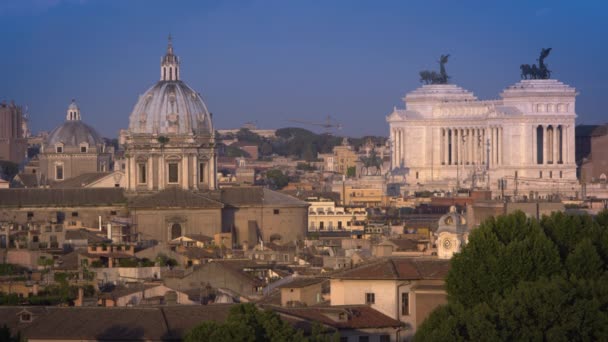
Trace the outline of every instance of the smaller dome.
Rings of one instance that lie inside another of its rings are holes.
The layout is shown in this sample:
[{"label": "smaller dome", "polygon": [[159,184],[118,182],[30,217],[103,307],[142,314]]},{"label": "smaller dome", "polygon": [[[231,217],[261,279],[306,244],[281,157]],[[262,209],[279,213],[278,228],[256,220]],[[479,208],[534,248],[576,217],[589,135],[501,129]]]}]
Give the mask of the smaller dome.
[{"label": "smaller dome", "polygon": [[70,146],[78,146],[83,143],[87,143],[91,146],[95,146],[99,144],[103,144],[103,140],[99,134],[91,127],[81,121],[66,121],[61,125],[54,129],[49,135],[46,141],[46,145],[55,145],[59,143]]},{"label": "smaller dome", "polygon": [[78,146],[83,143],[88,143],[90,147],[105,143],[104,142],[100,135],[91,127],[81,121],[81,115],[79,107],[73,99],[68,108],[65,122],[51,131],[45,142],[47,146],[61,143],[67,146]]},{"label": "smaller dome", "polygon": [[467,227],[466,220],[464,216],[456,212],[456,208],[453,206],[450,207],[450,212],[442,216],[439,220],[438,224],[438,228],[436,234],[443,232],[459,233],[461,234],[467,232]]}]

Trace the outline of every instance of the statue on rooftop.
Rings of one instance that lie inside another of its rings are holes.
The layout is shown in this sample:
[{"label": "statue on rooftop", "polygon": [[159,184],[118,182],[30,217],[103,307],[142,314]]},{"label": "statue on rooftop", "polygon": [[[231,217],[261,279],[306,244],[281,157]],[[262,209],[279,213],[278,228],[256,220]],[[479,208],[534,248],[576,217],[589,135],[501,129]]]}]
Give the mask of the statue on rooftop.
[{"label": "statue on rooftop", "polygon": [[440,72],[438,73],[434,71],[425,70],[420,72],[420,82],[427,84],[447,84],[450,77],[446,74],[445,64],[448,62],[449,54],[445,55],[441,55],[440,59],[438,62],[440,65]]},{"label": "statue on rooftop", "polygon": [[549,79],[551,76],[551,70],[549,70],[547,66],[544,62],[545,58],[551,53],[552,48],[543,48],[538,59],[539,64],[537,68],[536,64],[531,65],[527,64],[523,64],[520,66],[521,72],[521,79]]}]

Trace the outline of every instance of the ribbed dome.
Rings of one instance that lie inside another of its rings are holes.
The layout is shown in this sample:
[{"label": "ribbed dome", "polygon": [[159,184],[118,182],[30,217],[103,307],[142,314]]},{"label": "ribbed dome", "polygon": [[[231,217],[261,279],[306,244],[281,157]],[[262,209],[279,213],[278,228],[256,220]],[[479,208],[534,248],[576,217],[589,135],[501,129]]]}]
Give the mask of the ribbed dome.
[{"label": "ribbed dome", "polygon": [[141,95],[130,116],[129,125],[129,130],[134,133],[177,134],[211,134],[213,130],[210,114],[200,95],[183,82],[178,80],[162,80]]},{"label": "ribbed dome", "polygon": [[67,146],[77,146],[83,143],[87,143],[91,146],[95,146],[99,144],[103,144],[103,140],[99,134],[91,127],[79,120],[75,120],[71,121],[67,121],[53,130],[49,135],[46,141],[46,145],[50,146],[62,143]]}]

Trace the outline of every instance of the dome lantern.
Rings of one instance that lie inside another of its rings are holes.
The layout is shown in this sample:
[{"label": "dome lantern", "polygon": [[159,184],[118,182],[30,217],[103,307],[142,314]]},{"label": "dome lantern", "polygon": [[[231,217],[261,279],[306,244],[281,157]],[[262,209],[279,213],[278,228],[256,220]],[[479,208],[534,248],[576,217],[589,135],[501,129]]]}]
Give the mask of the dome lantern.
[{"label": "dome lantern", "polygon": [[74,98],[68,107],[66,116],[66,120],[69,121],[79,121],[81,120],[81,116],[79,108],[76,103]]},{"label": "dome lantern", "polygon": [[165,56],[161,58],[161,81],[175,81],[179,80],[179,58],[175,55],[174,55],[172,43],[172,38],[169,34],[168,41],[167,52]]}]

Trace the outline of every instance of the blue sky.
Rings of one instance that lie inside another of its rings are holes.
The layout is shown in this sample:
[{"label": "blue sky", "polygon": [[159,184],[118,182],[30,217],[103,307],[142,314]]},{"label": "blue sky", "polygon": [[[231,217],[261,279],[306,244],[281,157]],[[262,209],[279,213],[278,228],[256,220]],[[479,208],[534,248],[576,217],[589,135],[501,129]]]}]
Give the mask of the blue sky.
[{"label": "blue sky", "polygon": [[546,61],[556,78],[577,88],[580,93],[577,102],[578,123],[607,123],[602,99],[608,91],[608,78],[606,34],[608,30],[608,1],[405,1],[311,0],[307,1],[239,0],[232,1],[80,0],[1,0],[0,5],[0,64],[3,68],[0,97],[29,107],[33,131],[49,130],[64,121],[67,106],[72,98],[77,98],[85,121],[98,129],[104,136],[115,137],[119,129],[128,127],[128,117],[139,95],[158,80],[160,57],[165,53],[167,34],[173,34],[175,51],[182,59],[182,79],[202,94],[214,118],[216,128],[232,128],[253,120],[260,128],[276,128],[294,125],[289,119],[321,121],[329,114],[343,125],[342,134],[358,136],[367,134],[387,135],[388,129],[385,118],[395,105],[402,106],[403,95],[419,86],[418,75],[419,70],[437,68],[436,60],[443,53],[451,54],[447,69],[452,82],[472,91],[481,99],[497,98],[501,90],[519,80],[519,64],[535,62],[541,47],[552,47],[553,51]]}]

